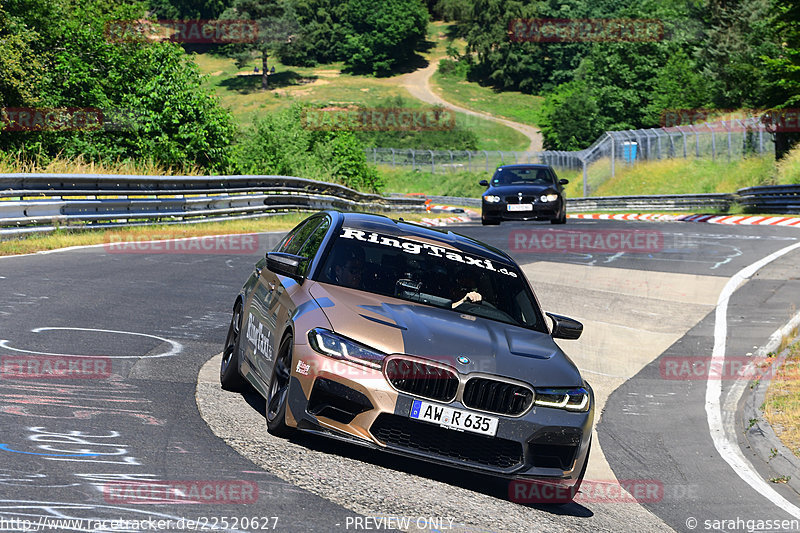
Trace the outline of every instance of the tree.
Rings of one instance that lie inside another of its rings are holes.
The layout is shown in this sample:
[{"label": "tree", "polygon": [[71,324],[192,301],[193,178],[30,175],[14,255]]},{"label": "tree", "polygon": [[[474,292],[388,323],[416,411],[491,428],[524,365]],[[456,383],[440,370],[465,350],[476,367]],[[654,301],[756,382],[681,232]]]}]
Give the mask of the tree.
[{"label": "tree", "polygon": [[226,8],[230,7],[231,0],[149,0],[149,6],[158,19],[191,19],[208,20],[215,19],[223,13]]},{"label": "tree", "polygon": [[[773,76],[774,81],[769,91],[767,105],[785,108],[800,106],[800,5],[790,0],[775,0],[771,12],[770,21],[776,36],[776,41],[780,43],[778,51],[775,55],[762,57],[766,67]],[[775,133],[775,141],[776,159],[782,159],[800,140],[800,132],[784,132],[780,131]]]},{"label": "tree", "polygon": [[586,148],[602,134],[606,129],[605,117],[600,116],[598,103],[584,82],[574,81],[560,86],[547,97],[541,111],[540,127],[542,132],[544,148],[554,150],[580,150]]},{"label": "tree", "polygon": [[[74,4],[70,1],[38,0],[17,0],[8,4],[7,17],[19,23],[9,26],[38,56],[41,73],[29,82],[36,96],[36,102],[24,101],[26,92],[3,89],[3,101],[18,94],[25,104],[48,108],[98,108],[103,114],[103,129],[40,131],[22,131],[0,136],[0,149],[44,157],[64,156],[69,157],[85,156],[89,159],[146,159],[172,167],[197,166],[212,172],[231,169],[233,163],[231,146],[236,130],[229,114],[203,89],[197,68],[177,44],[143,41],[115,42],[106,35],[106,22],[143,18],[145,8],[140,4],[119,4],[98,0]],[[109,122],[109,116],[118,118]]]},{"label": "tree", "polygon": [[227,45],[220,48],[227,54],[235,59],[240,68],[249,63],[254,53],[260,57],[262,71],[261,84],[262,90],[267,90],[269,73],[268,58],[277,48],[295,38],[300,32],[297,18],[292,5],[288,0],[234,0],[232,7],[228,9],[220,16],[221,20],[241,19],[254,21],[258,27],[258,37],[252,42],[244,42]]},{"label": "tree", "polygon": [[410,61],[421,43],[425,40],[429,18],[427,11],[421,0],[382,0],[378,2],[371,0],[348,0],[344,12],[344,20],[346,35],[343,50],[346,56],[345,63],[350,70],[359,73],[369,73],[381,76],[388,75],[399,65]]}]

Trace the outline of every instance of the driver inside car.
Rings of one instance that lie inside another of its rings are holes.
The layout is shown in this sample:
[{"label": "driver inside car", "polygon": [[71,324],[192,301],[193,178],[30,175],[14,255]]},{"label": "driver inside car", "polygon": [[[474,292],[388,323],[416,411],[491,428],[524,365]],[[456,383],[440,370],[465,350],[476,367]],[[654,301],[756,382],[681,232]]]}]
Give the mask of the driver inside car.
[{"label": "driver inside car", "polygon": [[[457,275],[456,280],[455,291],[454,289],[452,308],[454,309],[465,303],[480,303],[483,299],[482,295],[478,292],[476,279],[468,272],[462,271]],[[456,300],[462,293],[463,295],[460,299]]]}]

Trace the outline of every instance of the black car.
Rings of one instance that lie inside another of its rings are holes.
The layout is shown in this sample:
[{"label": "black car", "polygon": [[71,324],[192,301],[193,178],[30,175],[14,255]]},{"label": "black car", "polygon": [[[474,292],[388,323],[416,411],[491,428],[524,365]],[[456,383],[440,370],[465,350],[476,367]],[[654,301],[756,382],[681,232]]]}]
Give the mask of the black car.
[{"label": "black car", "polygon": [[416,458],[517,481],[545,480],[566,484],[576,492],[585,471],[591,438],[594,408],[593,392],[575,365],[553,339],[577,339],[583,330],[580,322],[542,311],[524,273],[507,254],[468,237],[374,215],[326,211],[308,217],[258,263],[236,299],[220,372],[222,387],[235,390],[249,383],[265,398],[268,431],[282,437],[299,430]]},{"label": "black car", "polygon": [[566,224],[566,200],[563,188],[569,181],[565,179],[558,179],[552,166],[537,164],[516,164],[498,167],[490,182],[481,179],[480,184],[488,188],[482,197],[482,225],[498,224],[504,220],[550,220],[552,224]]}]

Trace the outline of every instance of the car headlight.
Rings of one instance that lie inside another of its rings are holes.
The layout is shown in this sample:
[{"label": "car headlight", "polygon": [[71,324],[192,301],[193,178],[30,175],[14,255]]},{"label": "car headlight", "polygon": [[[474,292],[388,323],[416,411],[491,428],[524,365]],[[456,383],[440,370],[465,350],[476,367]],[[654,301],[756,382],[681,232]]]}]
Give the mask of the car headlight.
[{"label": "car headlight", "polygon": [[535,388],[535,405],[564,409],[571,411],[577,411],[584,412],[589,409],[589,393],[584,387],[578,388]]},{"label": "car headlight", "polygon": [[320,328],[316,328],[309,331],[308,336],[309,341],[312,348],[319,353],[333,358],[348,361],[379,370],[381,369],[381,364],[386,355],[327,330]]},{"label": "car headlight", "polygon": [[555,194],[549,194],[547,195],[542,195],[539,199],[543,202],[553,202],[557,200],[559,195]]},{"label": "car headlight", "polygon": [[501,201],[501,197],[494,195],[486,195],[482,198],[488,203],[497,203]]}]

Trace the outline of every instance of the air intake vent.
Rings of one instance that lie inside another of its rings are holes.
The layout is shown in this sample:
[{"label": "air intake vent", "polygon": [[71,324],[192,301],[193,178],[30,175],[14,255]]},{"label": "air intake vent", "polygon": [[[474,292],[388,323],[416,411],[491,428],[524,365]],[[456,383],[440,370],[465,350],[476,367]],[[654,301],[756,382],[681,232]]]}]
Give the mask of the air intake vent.
[{"label": "air intake vent", "polygon": [[463,394],[463,402],[466,407],[503,415],[516,416],[525,412],[532,404],[534,397],[534,393],[530,388],[517,384],[485,378],[473,378],[466,382]]},{"label": "air intake vent", "polygon": [[415,360],[400,358],[392,358],[387,361],[384,372],[387,380],[398,390],[413,395],[447,403],[454,401],[458,387],[459,380],[455,372],[446,368],[429,364]]}]

